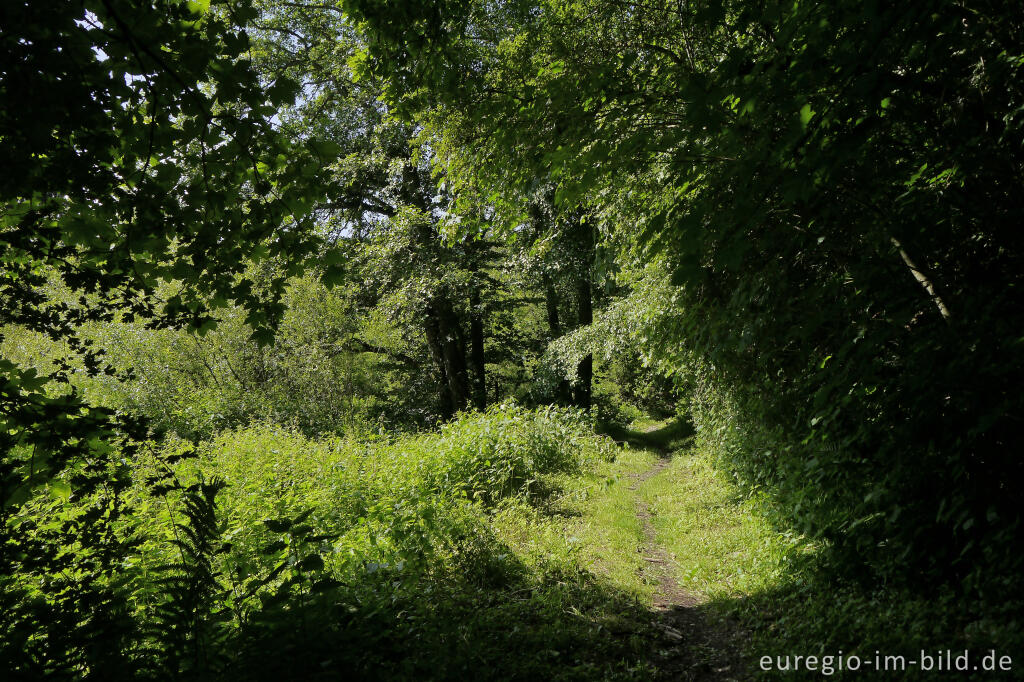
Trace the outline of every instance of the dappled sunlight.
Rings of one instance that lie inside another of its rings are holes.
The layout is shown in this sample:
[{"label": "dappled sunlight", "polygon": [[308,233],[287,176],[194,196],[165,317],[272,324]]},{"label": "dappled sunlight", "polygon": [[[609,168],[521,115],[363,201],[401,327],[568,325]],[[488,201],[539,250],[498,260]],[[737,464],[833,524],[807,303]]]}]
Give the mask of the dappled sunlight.
[{"label": "dappled sunlight", "polygon": [[[2,0],[0,33],[0,678],[14,682],[214,682],[300,680],[696,681],[962,673],[969,680],[1019,676],[1024,665],[1024,444],[1024,50],[1020,3],[699,0]],[[885,668],[916,652],[914,670]]]}]

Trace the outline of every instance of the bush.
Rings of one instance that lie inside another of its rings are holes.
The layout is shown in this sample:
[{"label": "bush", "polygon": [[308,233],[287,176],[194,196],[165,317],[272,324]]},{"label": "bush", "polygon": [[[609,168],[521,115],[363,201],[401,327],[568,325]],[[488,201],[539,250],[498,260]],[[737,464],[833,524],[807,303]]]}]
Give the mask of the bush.
[{"label": "bush", "polygon": [[147,328],[140,324],[118,321],[90,326],[88,336],[100,347],[106,349],[109,361],[119,369],[132,372],[133,380],[125,381],[123,375],[80,379],[92,401],[146,417],[154,427],[194,441],[212,438],[220,431],[265,422],[292,425],[307,434],[362,432],[376,405],[370,379],[377,360],[355,352],[347,345],[357,326],[350,298],[341,290],[330,291],[313,277],[291,279],[283,301],[284,312],[274,343],[263,347],[251,338],[252,330],[241,308],[231,307],[221,310],[217,326],[200,337],[189,331]]}]

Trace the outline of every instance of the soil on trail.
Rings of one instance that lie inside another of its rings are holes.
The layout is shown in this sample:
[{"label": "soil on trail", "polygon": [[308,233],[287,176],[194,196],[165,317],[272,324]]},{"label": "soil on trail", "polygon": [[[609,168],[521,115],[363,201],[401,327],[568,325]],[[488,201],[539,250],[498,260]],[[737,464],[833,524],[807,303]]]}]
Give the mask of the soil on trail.
[{"label": "soil on trail", "polygon": [[[741,643],[745,635],[735,627],[708,620],[702,608],[704,597],[681,586],[676,578],[676,568],[671,556],[658,544],[650,510],[641,496],[636,495],[637,516],[643,528],[644,543],[641,549],[646,580],[656,585],[652,608],[654,626],[660,634],[660,639],[652,653],[650,662],[657,669],[660,679],[675,680],[749,680],[742,664]],[[640,474],[634,474],[630,489],[636,491],[646,481],[662,473],[671,461],[671,453],[665,448],[647,445],[649,449],[659,454],[659,460],[648,470]]]}]

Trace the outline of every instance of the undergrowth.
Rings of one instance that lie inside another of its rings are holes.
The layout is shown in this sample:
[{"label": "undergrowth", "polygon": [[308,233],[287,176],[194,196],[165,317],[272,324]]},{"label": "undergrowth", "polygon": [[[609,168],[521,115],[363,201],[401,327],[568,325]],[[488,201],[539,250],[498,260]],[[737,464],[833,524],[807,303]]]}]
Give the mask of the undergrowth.
[{"label": "undergrowth", "polygon": [[[138,449],[129,466],[131,486],[116,492],[117,515],[101,492],[79,499],[73,487],[58,485],[14,523],[56,531],[70,518],[109,514],[111,557],[86,565],[69,550],[64,582],[28,565],[2,583],[13,634],[27,614],[50,614],[47,627],[29,632],[3,654],[8,679],[127,680],[462,680],[638,680],[659,678],[654,657],[664,634],[653,627],[650,605],[657,588],[644,565],[647,547],[636,502],[644,501],[654,532],[681,586],[694,595],[707,622],[740,635],[723,640],[751,677],[817,678],[822,673],[763,673],[761,656],[895,653],[914,657],[922,649],[968,649],[980,656],[992,649],[1020,660],[1019,602],[966,607],[950,587],[916,590],[837,579],[816,542],[772,528],[758,495],[742,489],[718,467],[707,445],[694,447],[685,426],[613,434],[632,448],[595,434],[585,414],[560,408],[529,410],[509,404],[462,416],[436,432],[368,440],[334,437],[314,439],[275,424],[231,430],[205,442],[171,441]],[[640,478],[673,449],[667,466],[654,476]]]},{"label": "undergrowth", "polygon": [[[554,408],[533,411],[508,404],[456,419],[438,432],[366,441],[330,437],[316,440],[279,426],[261,426],[225,432],[206,442],[175,441],[139,450],[124,503],[133,513],[113,526],[117,534],[135,541],[119,562],[119,589],[133,633],[116,642],[124,660],[115,673],[82,663],[49,676],[66,679],[391,679],[645,679],[650,672],[644,657],[645,609],[635,593],[594,572],[557,510],[571,506],[576,492],[597,480],[596,470],[613,466],[621,450],[608,439],[595,436],[584,413]],[[100,646],[85,623],[68,625],[62,643],[68,651]],[[32,664],[6,651],[11,680],[31,678]],[[46,599],[28,573],[14,577],[25,601]],[[54,659],[54,640],[37,640],[38,648]],[[72,493],[63,506],[80,504]]]}]

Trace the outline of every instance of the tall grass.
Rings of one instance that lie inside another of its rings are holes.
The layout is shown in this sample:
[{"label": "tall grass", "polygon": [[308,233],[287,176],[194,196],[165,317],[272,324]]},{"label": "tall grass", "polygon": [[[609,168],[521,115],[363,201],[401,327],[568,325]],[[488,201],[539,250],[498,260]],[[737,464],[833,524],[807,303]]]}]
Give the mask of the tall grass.
[{"label": "tall grass", "polygon": [[[585,652],[581,642],[602,632],[583,621],[565,622],[566,614],[619,601],[631,609],[629,598],[592,583],[593,578],[565,556],[532,565],[502,538],[497,518],[534,513],[560,480],[569,480],[612,460],[619,450],[610,440],[595,435],[585,414],[560,408],[533,410],[506,404],[463,416],[435,432],[364,441],[334,437],[314,439],[275,424],[228,431],[196,446],[184,441],[164,444],[136,462],[132,532],[142,540],[136,555],[126,558],[136,619],[148,639],[137,643],[137,656],[157,656],[166,644],[180,651],[215,642],[222,648],[204,655],[210,670],[189,669],[191,675],[213,679],[259,679],[301,673],[305,679],[335,678],[341,673],[365,679],[446,678],[505,666],[503,676],[557,675],[570,679],[587,679],[624,664],[627,678],[643,668],[642,663],[626,664],[629,639],[606,643],[619,657],[609,664],[606,651]],[[193,630],[168,621],[177,612],[194,614],[199,604],[173,604],[161,586],[175,580],[190,595],[192,574],[202,575],[210,602],[201,605],[211,622],[198,642],[187,641]],[[189,491],[215,477],[226,484],[216,490],[216,519],[189,513]],[[181,553],[182,537],[204,537],[203,552]],[[505,632],[496,620],[522,617],[534,625]],[[552,667],[564,648],[584,667]],[[524,653],[495,668],[495,660],[507,658],[510,647]],[[452,637],[477,639],[472,648]]]}]

